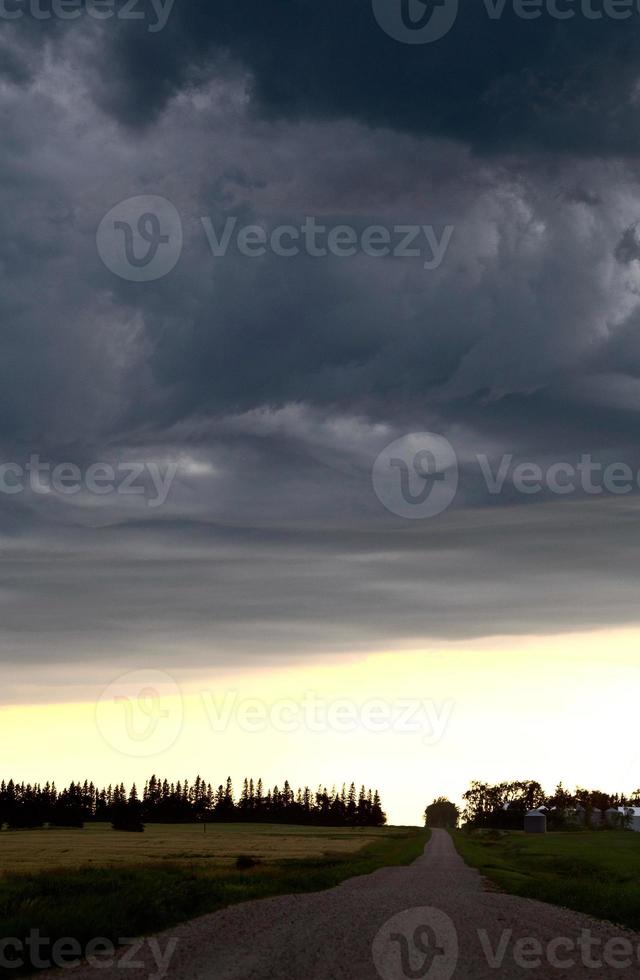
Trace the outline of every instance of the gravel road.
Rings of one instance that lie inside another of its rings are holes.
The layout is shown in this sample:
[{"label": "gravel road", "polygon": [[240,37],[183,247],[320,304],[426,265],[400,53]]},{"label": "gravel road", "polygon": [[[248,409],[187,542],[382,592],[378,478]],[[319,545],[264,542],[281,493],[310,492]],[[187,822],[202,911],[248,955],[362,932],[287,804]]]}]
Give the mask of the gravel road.
[{"label": "gravel road", "polygon": [[[368,876],[352,879],[329,891],[248,902],[200,918],[145,941],[134,957],[139,966],[80,967],[69,971],[75,980],[147,980],[161,976],[179,980],[451,980],[472,980],[528,978],[639,978],[640,935],[557,907],[494,892],[460,859],[447,832],[435,830],[424,854],[409,867],[382,869]],[[175,948],[167,970],[155,961]]]}]

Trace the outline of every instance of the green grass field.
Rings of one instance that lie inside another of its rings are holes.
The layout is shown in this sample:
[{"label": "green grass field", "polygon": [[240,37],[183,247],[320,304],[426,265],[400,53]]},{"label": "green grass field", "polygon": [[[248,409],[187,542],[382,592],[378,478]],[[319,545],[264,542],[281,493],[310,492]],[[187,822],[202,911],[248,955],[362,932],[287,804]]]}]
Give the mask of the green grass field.
[{"label": "green grass field", "polygon": [[[220,825],[204,834],[201,826],[166,826],[148,827],[144,835],[122,834],[100,826],[77,830],[16,831],[0,833],[0,868],[7,854],[14,869],[0,876],[0,936],[26,937],[32,927],[48,938],[73,937],[83,945],[96,936],[115,940],[157,931],[237,902],[283,894],[322,890],[353,876],[367,874],[383,866],[408,864],[422,854],[429,833],[421,828],[346,829],[253,825]],[[235,870],[235,859],[242,854],[259,859],[260,863],[248,870]],[[91,852],[91,860],[78,860],[77,855]]]},{"label": "green grass field", "polygon": [[503,890],[518,895],[560,905],[626,926],[640,931],[640,834],[619,831],[562,833],[551,833],[544,835],[482,831],[467,833],[459,831],[452,835],[462,858]]}]

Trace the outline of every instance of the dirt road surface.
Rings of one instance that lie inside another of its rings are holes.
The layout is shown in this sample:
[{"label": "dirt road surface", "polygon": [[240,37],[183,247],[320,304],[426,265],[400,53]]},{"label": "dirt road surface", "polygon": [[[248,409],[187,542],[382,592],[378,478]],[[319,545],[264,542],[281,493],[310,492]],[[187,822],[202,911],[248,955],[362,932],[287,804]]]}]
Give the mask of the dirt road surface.
[{"label": "dirt road surface", "polygon": [[435,830],[423,856],[408,867],[382,869],[324,892],[247,902],[195,920],[146,940],[139,950],[132,947],[125,955],[139,965],[122,961],[107,967],[82,967],[46,974],[51,977],[73,976],[74,980],[146,980],[167,977],[171,980],[452,980],[486,980],[611,978],[639,978],[639,935],[567,910],[491,891],[477,872],[462,863],[447,832]]}]

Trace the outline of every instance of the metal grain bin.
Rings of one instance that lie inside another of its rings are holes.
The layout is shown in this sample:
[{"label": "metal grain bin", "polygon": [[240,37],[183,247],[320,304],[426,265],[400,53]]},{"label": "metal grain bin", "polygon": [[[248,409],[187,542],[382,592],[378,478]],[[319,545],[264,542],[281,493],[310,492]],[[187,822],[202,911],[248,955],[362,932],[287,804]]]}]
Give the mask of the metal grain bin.
[{"label": "metal grain bin", "polygon": [[586,824],[586,811],[584,807],[580,805],[578,805],[575,810],[575,820],[578,825],[583,826]]},{"label": "metal grain bin", "polygon": [[534,833],[543,834],[547,832],[547,818],[545,813],[538,810],[532,810],[525,815],[524,820],[524,832],[534,834]]}]

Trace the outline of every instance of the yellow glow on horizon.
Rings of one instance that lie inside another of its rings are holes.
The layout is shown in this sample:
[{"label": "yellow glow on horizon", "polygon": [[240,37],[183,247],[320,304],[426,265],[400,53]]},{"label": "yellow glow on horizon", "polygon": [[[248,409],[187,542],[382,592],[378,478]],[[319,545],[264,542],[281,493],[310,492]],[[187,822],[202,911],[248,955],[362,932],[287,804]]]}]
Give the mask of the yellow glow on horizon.
[{"label": "yellow glow on horizon", "polygon": [[8,706],[0,710],[0,740],[5,749],[1,777],[61,784],[87,777],[101,784],[136,781],[139,788],[152,771],[173,781],[200,775],[215,784],[232,775],[237,791],[245,774],[273,783],[340,785],[352,780],[379,788],[392,822],[419,822],[426,802],[443,793],[458,801],[471,779],[537,778],[550,790],[558,780],[629,792],[640,783],[640,758],[628,733],[635,713],[640,665],[640,629],[627,629],[545,637],[506,637],[451,643],[436,642],[423,649],[389,651],[338,661],[271,667],[263,666],[175,677],[156,701],[103,697],[96,713],[96,695],[67,703]]}]

